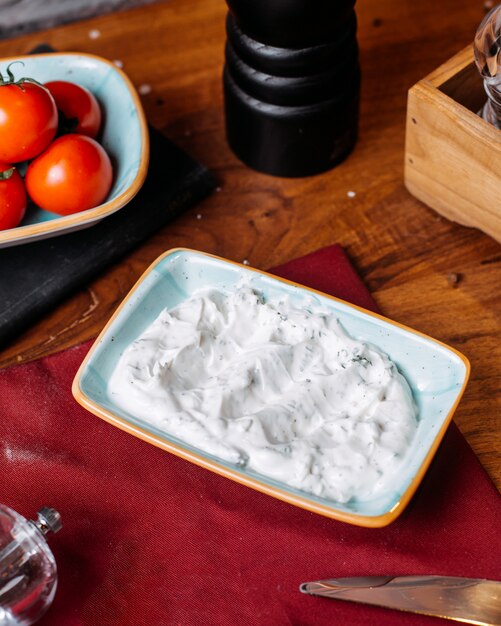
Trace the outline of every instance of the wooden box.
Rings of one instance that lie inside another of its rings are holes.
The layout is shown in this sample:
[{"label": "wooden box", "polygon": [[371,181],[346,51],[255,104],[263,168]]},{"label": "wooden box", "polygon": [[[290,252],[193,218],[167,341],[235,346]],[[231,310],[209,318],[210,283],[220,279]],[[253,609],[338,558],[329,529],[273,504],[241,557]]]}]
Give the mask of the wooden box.
[{"label": "wooden box", "polygon": [[410,193],[447,218],[465,225],[477,227],[501,242],[501,131],[486,122],[476,114],[486,100],[481,78],[474,64],[473,49],[469,46],[411,88],[408,95],[405,158],[405,184]]}]

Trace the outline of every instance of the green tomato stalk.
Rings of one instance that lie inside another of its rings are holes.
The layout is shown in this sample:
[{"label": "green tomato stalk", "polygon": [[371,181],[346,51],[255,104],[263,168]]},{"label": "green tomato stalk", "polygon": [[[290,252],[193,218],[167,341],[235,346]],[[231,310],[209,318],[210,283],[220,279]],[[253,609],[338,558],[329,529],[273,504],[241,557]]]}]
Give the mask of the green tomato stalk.
[{"label": "green tomato stalk", "polygon": [[30,77],[23,77],[16,81],[16,80],[12,71],[11,68],[14,64],[18,63],[24,66],[24,62],[20,61],[12,61],[7,67],[6,71],[8,79],[7,77],[6,79],[0,71],[0,86],[6,86],[11,85],[16,86],[23,90],[23,84],[28,83],[36,84],[36,85],[46,90],[45,86],[36,80]]}]

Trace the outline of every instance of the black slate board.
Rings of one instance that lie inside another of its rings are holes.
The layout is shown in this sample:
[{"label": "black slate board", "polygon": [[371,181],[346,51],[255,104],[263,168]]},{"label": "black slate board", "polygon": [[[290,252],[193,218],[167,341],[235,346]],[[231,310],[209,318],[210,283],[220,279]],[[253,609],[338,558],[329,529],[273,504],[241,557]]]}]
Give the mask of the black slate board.
[{"label": "black slate board", "polygon": [[206,167],[197,162],[169,141],[160,133],[150,127],[150,164],[146,181],[137,196],[125,207],[91,227],[69,234],[0,250],[0,345],[4,345],[78,288],[86,284],[104,268],[122,257],[177,216],[184,210],[209,194],[216,185],[215,179]]},{"label": "black slate board", "polygon": [[0,39],[14,37],[34,31],[62,25],[104,14],[152,3],[159,0],[64,0],[1,0],[0,5],[2,13],[2,20],[0,24]]}]

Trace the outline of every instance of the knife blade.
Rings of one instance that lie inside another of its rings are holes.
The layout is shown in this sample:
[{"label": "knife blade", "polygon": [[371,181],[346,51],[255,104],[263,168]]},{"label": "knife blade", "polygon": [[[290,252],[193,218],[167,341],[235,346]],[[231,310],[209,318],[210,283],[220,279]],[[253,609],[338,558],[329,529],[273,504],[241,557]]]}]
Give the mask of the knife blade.
[{"label": "knife blade", "polygon": [[307,594],[345,600],[435,616],[481,626],[501,626],[501,582],[481,579],[439,576],[370,576],[366,577],[331,579],[304,583],[300,585],[300,591]]}]

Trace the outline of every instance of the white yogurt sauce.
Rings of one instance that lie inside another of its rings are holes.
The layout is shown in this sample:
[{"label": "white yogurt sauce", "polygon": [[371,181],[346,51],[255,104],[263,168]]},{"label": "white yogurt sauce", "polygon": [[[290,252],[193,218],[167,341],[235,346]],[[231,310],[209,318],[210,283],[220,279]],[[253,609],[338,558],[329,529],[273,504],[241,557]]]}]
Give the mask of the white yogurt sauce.
[{"label": "white yogurt sauce", "polygon": [[215,290],[200,290],[173,309],[164,311],[124,352],[110,380],[108,390],[115,402],[129,413],[203,451],[310,493],[341,502],[354,498],[367,499],[385,490],[398,470],[417,428],[417,416],[410,389],[406,381],[386,355],[373,346],[351,338],[332,315],[319,307],[300,308],[287,299],[266,301],[246,283],[229,293]]}]

